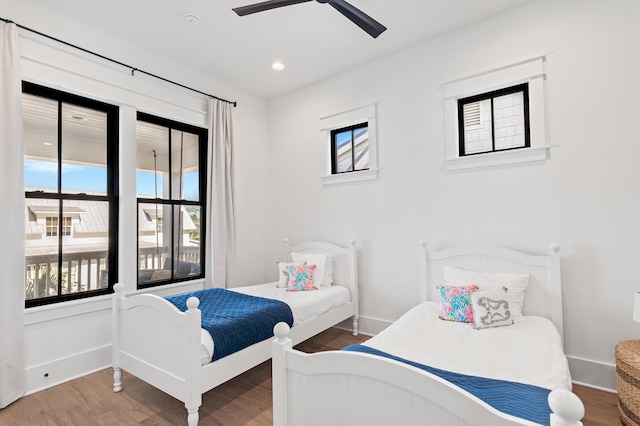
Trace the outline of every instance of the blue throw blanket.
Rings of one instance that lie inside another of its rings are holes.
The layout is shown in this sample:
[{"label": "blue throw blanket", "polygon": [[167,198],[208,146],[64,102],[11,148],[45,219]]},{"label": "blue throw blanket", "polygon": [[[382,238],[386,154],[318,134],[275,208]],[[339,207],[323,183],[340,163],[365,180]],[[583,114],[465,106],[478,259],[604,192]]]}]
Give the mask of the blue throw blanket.
[{"label": "blue throw blanket", "polygon": [[550,409],[547,400],[550,390],[536,386],[519,383],[474,376],[469,376],[443,370],[406,360],[366,346],[354,344],[347,346],[343,350],[366,353],[385,357],[411,365],[436,375],[456,385],[477,397],[501,412],[547,426],[550,424]]},{"label": "blue throw blanket", "polygon": [[183,312],[187,310],[186,302],[189,297],[196,296],[200,301],[199,309],[201,309],[202,327],[210,333],[214,341],[214,350],[213,361],[217,360],[251,345],[273,336],[273,327],[280,321],[286,322],[289,326],[293,326],[293,316],[290,308],[286,303],[276,300],[248,295],[219,288],[213,288],[167,297],[166,299]]}]

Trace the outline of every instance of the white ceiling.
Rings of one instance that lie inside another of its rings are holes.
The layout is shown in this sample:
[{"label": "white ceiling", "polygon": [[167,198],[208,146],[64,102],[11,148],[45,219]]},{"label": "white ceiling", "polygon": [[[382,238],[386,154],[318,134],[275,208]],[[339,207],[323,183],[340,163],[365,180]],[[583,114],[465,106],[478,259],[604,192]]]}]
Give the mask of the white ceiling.
[{"label": "white ceiling", "polygon": [[[111,0],[107,1],[69,0],[36,0],[43,4],[240,88],[265,98],[271,98],[318,81],[345,70],[515,7],[529,0],[350,0],[352,4],[389,28],[375,40],[329,5],[314,1],[275,9],[242,17],[238,16],[230,9],[256,2],[251,0]],[[195,14],[201,19],[198,24],[188,24],[184,18],[185,14]],[[282,71],[274,71],[270,66],[276,60],[281,61],[287,67]],[[162,70],[145,70],[160,75]]]}]

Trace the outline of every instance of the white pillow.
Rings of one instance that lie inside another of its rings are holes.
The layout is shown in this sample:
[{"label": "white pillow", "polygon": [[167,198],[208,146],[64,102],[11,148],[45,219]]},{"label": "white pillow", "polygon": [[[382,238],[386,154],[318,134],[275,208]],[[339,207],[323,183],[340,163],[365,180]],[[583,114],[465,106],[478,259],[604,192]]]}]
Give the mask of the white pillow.
[{"label": "white pillow", "polygon": [[509,302],[509,307],[512,319],[515,321],[522,319],[522,307],[524,303],[525,292],[528,285],[529,274],[510,274],[500,273],[494,274],[462,269],[449,266],[445,266],[443,270],[444,285],[464,286],[474,284],[478,285],[480,291],[507,288],[506,297]]},{"label": "white pillow", "polygon": [[473,310],[474,322],[474,328],[479,329],[502,326],[513,325],[513,320],[511,315],[509,299],[506,297],[508,290],[496,288],[491,290],[471,292],[471,305]]},{"label": "white pillow", "polygon": [[305,262],[278,262],[278,274],[279,278],[278,282],[277,287],[284,288],[288,288],[289,274],[289,266],[303,266]]},{"label": "white pillow", "polygon": [[324,281],[325,271],[327,260],[327,254],[322,254],[300,253],[292,252],[291,257],[293,261],[298,263],[302,262],[308,265],[316,265],[313,276],[313,284],[315,288],[320,288],[322,282]]}]

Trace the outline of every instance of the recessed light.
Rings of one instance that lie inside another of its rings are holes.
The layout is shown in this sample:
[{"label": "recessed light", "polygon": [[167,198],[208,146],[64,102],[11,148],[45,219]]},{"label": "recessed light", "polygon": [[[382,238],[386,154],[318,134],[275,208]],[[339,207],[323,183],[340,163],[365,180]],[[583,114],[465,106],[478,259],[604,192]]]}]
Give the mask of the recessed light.
[{"label": "recessed light", "polygon": [[189,13],[187,14],[185,14],[184,17],[185,21],[189,24],[196,25],[200,22],[200,18],[197,15]]},{"label": "recessed light", "polygon": [[275,62],[272,64],[272,68],[275,70],[283,70],[285,68],[283,63],[279,62]]},{"label": "recessed light", "polygon": [[53,144],[49,142],[44,142],[43,144],[46,146],[52,146]]}]

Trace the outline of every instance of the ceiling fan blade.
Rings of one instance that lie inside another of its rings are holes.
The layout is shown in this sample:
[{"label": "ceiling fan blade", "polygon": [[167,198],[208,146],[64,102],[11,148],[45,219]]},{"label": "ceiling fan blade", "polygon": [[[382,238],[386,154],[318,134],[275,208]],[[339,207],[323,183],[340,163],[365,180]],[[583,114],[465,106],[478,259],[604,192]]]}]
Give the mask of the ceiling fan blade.
[{"label": "ceiling fan blade", "polygon": [[246,15],[264,11],[285,6],[293,5],[306,2],[312,1],[314,0],[270,0],[262,2],[245,6],[235,8],[231,9],[240,16],[244,16]]},{"label": "ceiling fan blade", "polygon": [[361,28],[374,38],[376,38],[387,29],[387,28],[371,17],[347,2],[343,0],[329,0],[328,3],[350,20]]}]

